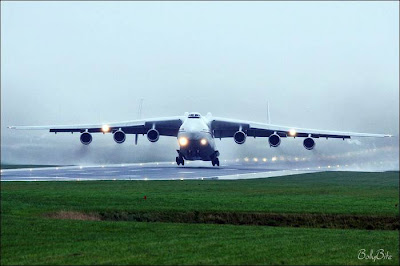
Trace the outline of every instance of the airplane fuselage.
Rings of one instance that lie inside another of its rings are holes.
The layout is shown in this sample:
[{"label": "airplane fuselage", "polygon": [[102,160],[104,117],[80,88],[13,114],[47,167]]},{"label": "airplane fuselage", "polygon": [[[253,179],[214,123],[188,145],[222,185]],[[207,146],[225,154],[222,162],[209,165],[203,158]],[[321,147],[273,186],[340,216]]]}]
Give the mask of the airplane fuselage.
[{"label": "airplane fuselage", "polygon": [[217,157],[218,153],[216,149],[215,141],[210,127],[210,122],[206,118],[201,116],[197,117],[193,116],[193,117],[188,116],[179,129],[177,137],[180,148],[178,152],[184,159],[189,160],[196,160],[211,161]]}]

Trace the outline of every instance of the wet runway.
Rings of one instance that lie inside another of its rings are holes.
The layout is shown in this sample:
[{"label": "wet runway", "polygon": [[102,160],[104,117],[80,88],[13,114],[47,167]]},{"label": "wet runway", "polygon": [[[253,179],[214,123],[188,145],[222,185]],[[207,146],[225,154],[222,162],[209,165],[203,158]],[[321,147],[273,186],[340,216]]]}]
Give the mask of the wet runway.
[{"label": "wet runway", "polygon": [[264,164],[238,163],[237,162],[225,163],[219,167],[211,167],[208,162],[199,162],[186,162],[184,166],[177,166],[175,162],[145,163],[129,164],[107,165],[83,166],[54,167],[48,168],[17,169],[1,170],[1,181],[72,181],[95,180],[176,180],[199,179],[238,179],[261,178],[305,173],[314,171],[290,170],[275,169],[270,166]]}]

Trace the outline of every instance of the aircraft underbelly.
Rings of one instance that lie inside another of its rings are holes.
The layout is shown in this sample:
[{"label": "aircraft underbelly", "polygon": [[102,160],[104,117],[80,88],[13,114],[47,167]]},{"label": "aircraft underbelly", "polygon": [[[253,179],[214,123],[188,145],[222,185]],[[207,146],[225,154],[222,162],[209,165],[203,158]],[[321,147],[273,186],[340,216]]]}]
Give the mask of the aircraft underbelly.
[{"label": "aircraft underbelly", "polygon": [[210,147],[192,147],[182,148],[181,147],[180,152],[186,160],[201,160],[208,161],[212,160],[212,157],[214,153],[215,155],[215,151],[212,147],[208,146]]},{"label": "aircraft underbelly", "polygon": [[[215,142],[211,135],[211,134],[203,132],[183,132],[178,135],[178,137],[186,137],[188,140],[188,144],[185,146],[180,146],[179,153],[187,160],[198,160],[209,161],[213,159],[216,155]],[[201,144],[201,139],[205,139],[207,141],[206,144]]]}]

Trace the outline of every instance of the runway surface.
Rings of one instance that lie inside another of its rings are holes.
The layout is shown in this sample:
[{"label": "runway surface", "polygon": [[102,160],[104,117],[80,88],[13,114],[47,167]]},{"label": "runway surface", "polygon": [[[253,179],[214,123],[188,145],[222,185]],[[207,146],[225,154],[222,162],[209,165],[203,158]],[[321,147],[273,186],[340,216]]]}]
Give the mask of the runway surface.
[{"label": "runway surface", "polygon": [[225,163],[219,167],[215,167],[209,166],[209,162],[186,162],[184,166],[177,166],[175,162],[171,163],[163,162],[158,163],[147,163],[129,164],[107,165],[58,167],[44,168],[19,169],[1,170],[1,181],[72,181],[95,180],[176,180],[199,179],[238,179],[261,178],[306,173],[317,171],[303,170],[289,170],[275,169],[270,166],[264,164],[240,163],[230,162],[232,163]]}]

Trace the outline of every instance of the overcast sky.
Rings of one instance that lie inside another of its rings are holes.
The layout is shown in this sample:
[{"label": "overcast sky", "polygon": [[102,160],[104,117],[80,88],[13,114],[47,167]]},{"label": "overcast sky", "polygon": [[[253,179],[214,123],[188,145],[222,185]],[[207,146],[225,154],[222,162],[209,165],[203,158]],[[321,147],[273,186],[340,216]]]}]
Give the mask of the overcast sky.
[{"label": "overcast sky", "polygon": [[[320,2],[165,2],[5,2],[1,1],[1,145],[3,162],[53,162],[57,157],[56,163],[73,163],[82,159],[82,148],[77,135],[57,136],[44,132],[12,132],[5,127],[9,125],[37,125],[111,122],[136,119],[139,99],[144,98],[143,117],[181,115],[187,111],[211,112],[216,116],[266,122],[266,102],[270,102],[271,119],[273,123],[290,126],[360,132],[399,134],[399,3],[394,1]],[[131,148],[132,140],[122,148],[115,146],[111,136],[99,136],[97,146],[94,138],[91,149],[97,150],[93,160],[112,161],[110,151],[136,160],[140,159],[138,152],[152,156],[166,147],[172,148],[167,156],[175,156],[176,140],[169,138],[151,146],[143,137],[140,147]],[[398,136],[388,144],[398,149]],[[251,151],[251,141],[246,148]],[[231,140],[226,146],[235,145]],[[236,147],[228,152],[236,152]]]}]

